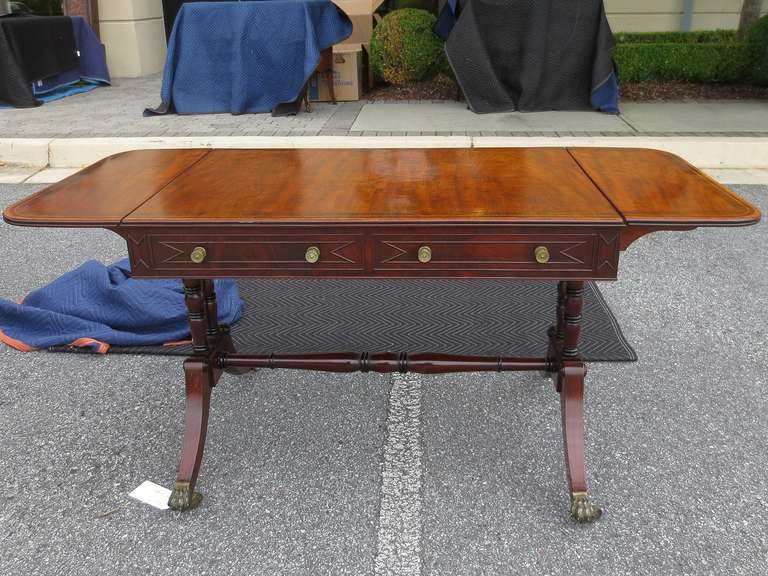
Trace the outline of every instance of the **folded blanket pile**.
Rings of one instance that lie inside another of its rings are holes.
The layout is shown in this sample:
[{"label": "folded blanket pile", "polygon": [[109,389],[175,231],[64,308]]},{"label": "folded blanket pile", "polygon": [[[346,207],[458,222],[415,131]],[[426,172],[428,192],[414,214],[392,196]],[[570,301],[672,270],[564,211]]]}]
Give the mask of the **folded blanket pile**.
[{"label": "folded blanket pile", "polygon": [[[108,266],[94,260],[86,262],[76,269],[65,274],[50,284],[27,295],[20,304],[0,299],[0,340],[19,350],[29,351],[60,345],[87,347],[103,353],[108,351],[110,345],[131,346],[166,344],[188,339],[190,335],[182,282],[178,280],[133,279],[127,259]],[[217,296],[219,323],[228,325],[236,322],[242,315],[243,305],[235,280],[216,280],[215,285]]]}]

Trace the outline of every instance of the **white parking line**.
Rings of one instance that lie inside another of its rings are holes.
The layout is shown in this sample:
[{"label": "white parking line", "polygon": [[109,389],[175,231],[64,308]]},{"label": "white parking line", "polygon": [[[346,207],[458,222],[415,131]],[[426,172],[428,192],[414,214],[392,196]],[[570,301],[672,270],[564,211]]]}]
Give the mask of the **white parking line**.
[{"label": "white parking line", "polygon": [[375,575],[380,576],[419,576],[421,572],[420,553],[421,549],[422,471],[421,430],[421,376],[414,374],[395,374],[392,378],[387,425],[387,434],[384,449],[384,467],[382,477],[382,491],[375,565]]}]

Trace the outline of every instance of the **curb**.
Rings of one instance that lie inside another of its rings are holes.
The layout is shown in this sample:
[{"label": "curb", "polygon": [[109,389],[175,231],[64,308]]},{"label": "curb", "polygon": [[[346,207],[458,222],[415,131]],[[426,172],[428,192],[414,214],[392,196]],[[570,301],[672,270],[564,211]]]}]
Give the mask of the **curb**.
[{"label": "curb", "polygon": [[44,167],[48,165],[49,159],[49,147],[52,139],[29,139],[18,138],[14,139],[0,139],[0,162],[7,164],[14,164],[38,167]]},{"label": "curb", "polygon": [[610,136],[578,137],[438,136],[348,136],[246,137],[152,137],[45,139],[0,139],[0,163],[44,168],[81,168],[113,154],[136,149],[189,148],[435,148],[580,146],[654,148],[677,154],[699,168],[734,169],[768,169],[768,138],[756,137],[677,137],[673,136],[645,137]]}]

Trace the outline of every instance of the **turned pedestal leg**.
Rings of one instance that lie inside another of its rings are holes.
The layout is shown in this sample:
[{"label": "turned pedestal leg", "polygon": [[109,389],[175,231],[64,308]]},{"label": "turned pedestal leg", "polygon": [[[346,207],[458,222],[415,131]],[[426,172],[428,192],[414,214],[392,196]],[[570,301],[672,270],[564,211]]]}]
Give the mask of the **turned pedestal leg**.
[{"label": "turned pedestal leg", "polygon": [[[218,315],[216,295],[213,280],[204,280],[202,283],[203,296],[205,304],[205,314],[207,322],[207,326],[206,330],[209,347],[213,347],[217,346],[220,351],[231,353],[237,353],[231,337],[229,326],[219,326],[218,321]],[[248,368],[230,367],[226,367],[225,372],[236,375],[241,375],[253,370]]]},{"label": "turned pedestal leg", "polygon": [[[560,394],[563,438],[567,475],[571,499],[571,515],[577,522],[591,522],[601,517],[602,510],[589,500],[586,477],[583,403],[586,368],[580,358],[578,346],[583,298],[583,281],[570,281],[560,288],[559,292],[561,296],[558,306],[558,326],[555,342],[558,363],[560,367],[557,376],[557,389]],[[562,325],[562,338],[558,340],[559,333]]]},{"label": "turned pedestal leg", "polygon": [[[557,287],[557,296],[556,323],[547,330],[548,341],[547,357],[552,367],[549,371],[542,375],[546,377],[552,377],[552,372],[556,373],[565,334],[565,317],[566,295],[566,282],[560,280]],[[555,385],[558,392],[560,391],[559,379],[555,378]]]}]

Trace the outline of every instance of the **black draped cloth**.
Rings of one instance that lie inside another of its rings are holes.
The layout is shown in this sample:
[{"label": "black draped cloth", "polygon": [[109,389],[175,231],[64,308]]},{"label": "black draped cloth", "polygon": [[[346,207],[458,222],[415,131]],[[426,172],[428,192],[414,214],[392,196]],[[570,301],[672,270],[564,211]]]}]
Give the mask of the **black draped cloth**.
[{"label": "black draped cloth", "polygon": [[32,92],[32,83],[78,67],[79,62],[71,19],[65,16],[9,16],[0,18],[0,100],[18,107],[33,107],[39,104]]},{"label": "black draped cloth", "polygon": [[481,113],[517,110],[526,111],[595,109],[612,113],[618,113],[618,82],[612,55],[615,43],[605,13],[602,0],[448,0],[434,31],[446,39],[445,49],[451,66],[472,110]]},{"label": "black draped cloth", "polygon": [[176,17],[184,0],[162,0],[164,21],[166,36],[166,40],[169,40]]},{"label": "black draped cloth", "polygon": [[166,40],[169,40],[171,35],[176,18],[183,4],[191,2],[229,1],[234,1],[232,0],[162,0]]}]

